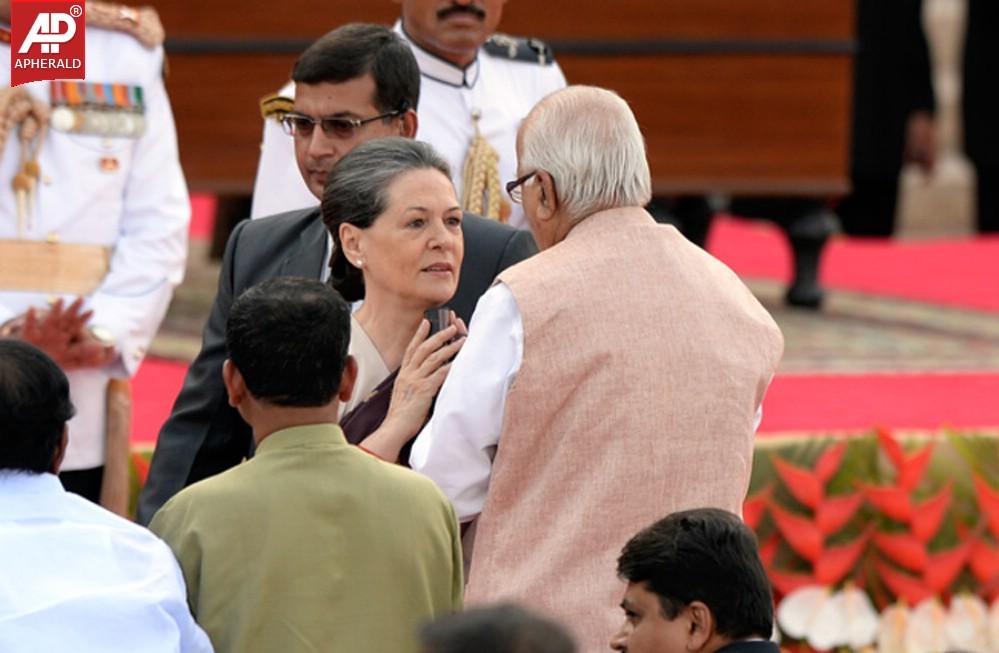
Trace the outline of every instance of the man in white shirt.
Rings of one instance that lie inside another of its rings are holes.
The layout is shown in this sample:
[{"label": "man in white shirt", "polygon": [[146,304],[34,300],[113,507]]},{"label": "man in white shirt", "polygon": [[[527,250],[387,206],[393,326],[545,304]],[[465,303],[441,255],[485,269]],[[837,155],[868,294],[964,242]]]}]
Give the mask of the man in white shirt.
[{"label": "man in white shirt", "polygon": [[[583,651],[598,650],[613,626],[621,587],[601,575],[619,553],[620,536],[673,511],[708,506],[739,513],[750,478],[754,430],[763,396],[782,354],[783,340],[777,324],[732,271],[667,225],[658,225],[644,209],[652,190],[642,134],[628,104],[609,90],[575,86],[549,95],[526,117],[517,142],[519,176],[506,187],[522,203],[541,253],[503,271],[478,303],[464,343],[437,398],[432,417],[412,447],[411,467],[433,479],[453,502],[460,521],[477,520],[466,593],[468,604],[513,600],[560,619],[573,628]],[[381,428],[365,441],[365,447],[390,460],[409,434],[391,410]]]},{"label": "man in white shirt", "polygon": [[[411,45],[422,75],[416,138],[432,144],[448,162],[453,172],[456,191],[461,199],[466,185],[464,170],[470,149],[477,142],[472,158],[483,164],[482,141],[474,140],[478,133],[498,157],[493,200],[469,197],[462,207],[471,213],[496,218],[526,230],[522,209],[511,202],[499,183],[513,178],[516,166],[515,147],[516,130],[531,108],[548,94],[565,86],[565,78],[547,46],[537,39],[518,38],[493,33],[501,18],[504,0],[401,0],[402,17],[393,28]],[[281,130],[278,111],[265,121],[251,216],[256,218],[315,205],[317,200],[309,191],[295,167],[292,140]],[[294,83],[289,83],[278,92],[279,97],[294,98]],[[488,181],[482,190],[489,195]]]},{"label": "man in white shirt", "polygon": [[47,355],[25,342],[0,338],[0,508],[0,652],[71,651],[78,653],[150,652],[155,653],[211,653],[211,643],[189,613],[183,576],[169,548],[149,532],[63,489],[57,476],[68,442],[67,422],[74,413],[67,377]]}]

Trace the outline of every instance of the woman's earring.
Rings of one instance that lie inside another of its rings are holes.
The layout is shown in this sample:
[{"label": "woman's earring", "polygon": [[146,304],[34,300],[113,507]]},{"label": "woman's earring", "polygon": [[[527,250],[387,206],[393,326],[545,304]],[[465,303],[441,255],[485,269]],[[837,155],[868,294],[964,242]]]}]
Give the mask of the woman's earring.
[{"label": "woman's earring", "polygon": [[361,268],[363,267],[363,259],[358,259],[356,262],[356,267]]}]

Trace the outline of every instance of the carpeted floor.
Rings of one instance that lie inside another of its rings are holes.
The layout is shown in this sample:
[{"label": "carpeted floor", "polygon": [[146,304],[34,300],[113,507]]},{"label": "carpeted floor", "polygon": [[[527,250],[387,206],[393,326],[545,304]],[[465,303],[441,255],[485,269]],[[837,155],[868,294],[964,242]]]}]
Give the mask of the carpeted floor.
[{"label": "carpeted floor", "polygon": [[131,440],[136,447],[153,447],[159,429],[168,417],[175,399],[181,388],[187,364],[160,359],[153,357],[147,357],[132,380],[133,407]]},{"label": "carpeted floor", "polygon": [[[944,305],[999,312],[999,236],[952,240],[902,241],[888,239],[859,239],[840,236],[831,241],[823,255],[819,278],[827,287]],[[788,282],[791,276],[791,255],[785,239],[772,223],[720,217],[713,222],[708,241],[708,250],[743,277],[767,278]]]},{"label": "carpeted floor", "polygon": [[771,385],[764,402],[764,416],[759,430],[760,434],[793,431],[865,431],[877,425],[900,429],[934,430],[942,428],[993,429],[999,426],[999,373],[993,373],[927,373],[810,374],[777,375]]}]

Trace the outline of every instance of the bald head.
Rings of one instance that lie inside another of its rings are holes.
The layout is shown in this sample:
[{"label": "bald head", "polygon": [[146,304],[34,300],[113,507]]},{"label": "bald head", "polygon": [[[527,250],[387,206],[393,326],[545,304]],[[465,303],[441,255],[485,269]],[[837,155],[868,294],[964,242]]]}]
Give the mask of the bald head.
[{"label": "bald head", "polygon": [[559,202],[571,220],[577,221],[595,212],[613,208],[643,206],[651,199],[651,179],[642,134],[628,104],[614,92],[592,86],[571,86],[549,95],[536,105],[524,121],[519,134],[520,169],[524,172],[542,169],[550,173],[555,183]]}]

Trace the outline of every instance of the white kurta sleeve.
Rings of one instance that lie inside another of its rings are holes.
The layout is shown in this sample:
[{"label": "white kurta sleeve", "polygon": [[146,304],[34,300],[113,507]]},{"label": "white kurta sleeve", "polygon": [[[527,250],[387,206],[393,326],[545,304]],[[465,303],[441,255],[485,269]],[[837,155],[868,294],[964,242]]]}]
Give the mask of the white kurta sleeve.
[{"label": "white kurta sleeve", "polygon": [[2,325],[6,322],[18,316],[18,313],[12,310],[4,304],[0,296],[0,325]]},{"label": "white kurta sleeve", "polygon": [[[293,210],[317,206],[319,201],[310,191],[303,180],[295,159],[293,138],[287,134],[276,120],[264,119],[260,157],[252,197],[251,218],[255,219]],[[294,97],[294,84],[290,83],[279,91],[280,96]]]},{"label": "white kurta sleeve", "polygon": [[99,287],[88,299],[86,306],[94,311],[90,324],[107,329],[114,337],[120,357],[119,373],[130,375],[135,372],[168,307],[173,289],[183,278],[186,256],[190,203],[179,158],[174,122],[162,77],[163,54],[160,48],[149,60],[150,64],[143,88],[146,106],[145,131],[135,144],[122,203],[122,212],[108,273]]},{"label": "white kurta sleeve", "polygon": [[410,458],[411,468],[433,479],[453,503],[459,521],[468,521],[480,513],[485,501],[493,459],[502,428],[507,393],[519,370],[523,353],[523,323],[513,295],[503,283],[497,283],[480,298],[472,318],[467,339],[439,393],[432,418],[415,441]]}]

